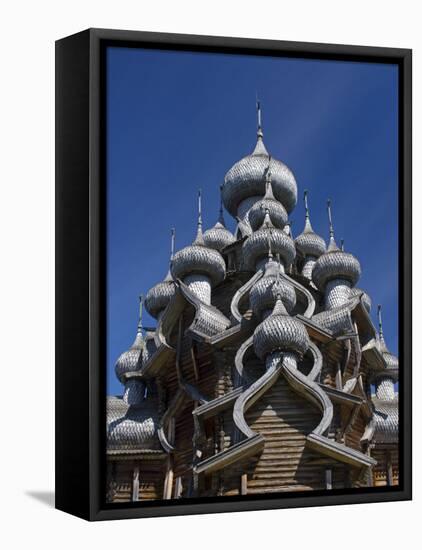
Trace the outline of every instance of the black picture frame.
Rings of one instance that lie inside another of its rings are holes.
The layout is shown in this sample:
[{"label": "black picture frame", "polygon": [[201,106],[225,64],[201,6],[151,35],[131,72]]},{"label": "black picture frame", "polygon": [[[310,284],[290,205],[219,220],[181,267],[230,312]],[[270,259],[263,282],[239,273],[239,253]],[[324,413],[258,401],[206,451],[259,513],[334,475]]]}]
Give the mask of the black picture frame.
[{"label": "black picture frame", "polygon": [[[412,100],[412,50],[402,49],[233,38],[97,29],[89,29],[56,42],[56,508],[88,520],[100,520],[328,505],[407,500],[412,498],[411,334],[412,330],[411,228]],[[192,51],[280,56],[300,58],[398,64],[399,70],[399,286],[400,426],[400,485],[396,487],[356,489],[302,494],[269,495],[161,501],[117,505],[105,504],[103,494],[105,467],[105,274],[105,166],[104,162],[106,123],[104,108],[104,52],[107,45]]]}]

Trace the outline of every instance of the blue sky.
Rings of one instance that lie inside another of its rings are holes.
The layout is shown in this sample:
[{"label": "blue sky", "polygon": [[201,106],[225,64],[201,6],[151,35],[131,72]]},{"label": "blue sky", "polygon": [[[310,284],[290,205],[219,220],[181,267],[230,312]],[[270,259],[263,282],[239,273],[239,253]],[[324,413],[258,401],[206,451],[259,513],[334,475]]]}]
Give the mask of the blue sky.
[{"label": "blue sky", "polygon": [[[358,285],[369,293],[373,301],[372,318],[376,319],[376,303],[383,304],[384,331],[389,348],[397,354],[398,262],[397,205],[398,181],[397,104],[398,67],[390,65],[116,48],[107,51],[107,273],[108,281],[107,314],[107,392],[120,394],[122,389],[114,374],[114,364],[119,354],[129,347],[135,336],[138,313],[138,296],[165,277],[168,268],[171,226],[176,228],[176,250],[193,241],[196,228],[197,189],[202,188],[204,228],[214,224],[218,215],[219,187],[228,169],[238,160],[253,150],[256,139],[255,99],[257,91],[262,104],[264,141],[269,152],[290,167],[297,179],[299,200],[291,216],[294,237],[301,232],[304,224],[303,190],[308,189],[312,223],[315,230],[328,240],[326,199],[331,197],[336,240],[344,238],[346,250],[356,255],[361,262],[362,276]],[[145,312],[143,325],[152,326],[156,323]],[[234,230],[234,222],[226,212],[226,223]]]}]

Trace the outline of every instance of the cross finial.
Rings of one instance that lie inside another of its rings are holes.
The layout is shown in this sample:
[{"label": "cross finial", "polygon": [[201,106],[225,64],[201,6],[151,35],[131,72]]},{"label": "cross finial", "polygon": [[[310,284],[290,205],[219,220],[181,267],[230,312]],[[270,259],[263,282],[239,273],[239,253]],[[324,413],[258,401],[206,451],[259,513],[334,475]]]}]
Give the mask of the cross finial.
[{"label": "cross finial", "polygon": [[262,125],[262,121],[261,104],[258,98],[258,93],[256,96],[257,121],[257,133],[258,137],[263,137]]},{"label": "cross finial", "polygon": [[198,192],[198,215],[197,232],[196,237],[193,243],[193,244],[197,245],[202,246],[204,245],[204,241],[202,231],[202,206],[201,189],[199,189]]},{"label": "cross finial", "polygon": [[170,260],[172,260],[174,256],[175,248],[175,228],[172,228],[171,231],[171,251]]},{"label": "cross finial", "polygon": [[377,310],[379,327],[379,331],[380,339],[383,339],[383,332],[382,319],[381,310],[382,308],[380,304],[378,304]]},{"label": "cross finial", "polygon": [[198,226],[201,226],[202,228],[202,204],[201,189],[199,189],[198,192]]},{"label": "cross finial", "polygon": [[327,201],[327,207],[329,223],[330,239],[334,239],[334,230],[332,220],[331,205],[331,201],[329,198]]},{"label": "cross finial", "polygon": [[304,192],[304,196],[305,214],[305,218],[308,219],[309,219],[309,215],[308,200],[308,192],[306,189]]}]

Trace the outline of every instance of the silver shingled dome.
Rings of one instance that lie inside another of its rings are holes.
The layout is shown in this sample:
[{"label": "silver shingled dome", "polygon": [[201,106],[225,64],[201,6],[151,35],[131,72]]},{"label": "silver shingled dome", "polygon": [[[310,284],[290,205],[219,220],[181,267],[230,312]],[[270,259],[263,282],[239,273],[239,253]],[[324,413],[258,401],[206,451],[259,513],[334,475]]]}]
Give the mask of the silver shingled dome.
[{"label": "silver shingled dome", "polygon": [[129,372],[139,370],[142,365],[142,352],[144,343],[142,333],[138,328],[138,331],[136,337],[133,343],[129,349],[120,355],[115,365],[115,372],[117,377],[119,381],[123,383],[124,380],[123,375]]},{"label": "silver shingled dome", "polygon": [[169,271],[165,279],[161,282],[157,284],[148,291],[145,301],[145,306],[148,312],[152,317],[157,318],[161,311],[165,309],[176,292],[175,284],[170,272]]},{"label": "silver shingled dome", "polygon": [[295,243],[296,247],[303,256],[310,256],[318,258],[326,252],[326,244],[324,239],[314,232],[311,224],[308,203],[308,193],[305,189],[304,195],[305,213],[305,224],[303,232],[295,239]]},{"label": "silver shingled dome", "polygon": [[259,319],[264,311],[273,310],[279,294],[288,312],[292,311],[296,303],[296,295],[293,286],[286,281],[279,279],[280,269],[280,265],[270,258],[265,267],[265,272],[262,278],[258,280],[252,288],[249,296],[251,308]]},{"label": "silver shingled dome", "polygon": [[266,212],[267,210],[272,223],[276,228],[283,229],[288,220],[288,215],[283,205],[275,199],[272,189],[271,174],[268,170],[266,188],[266,192],[263,199],[255,203],[249,211],[248,215],[251,226],[254,231],[258,229],[264,222]]},{"label": "silver shingled dome", "polygon": [[352,287],[356,284],[360,277],[361,273],[360,262],[351,254],[340,250],[335,243],[330,245],[329,250],[318,258],[314,266],[312,273],[312,280],[319,290],[323,291],[327,282],[331,280],[342,279],[349,281]]},{"label": "silver shingled dome", "polygon": [[299,320],[294,317],[289,317],[281,299],[278,299],[273,311],[255,330],[253,337],[253,342],[256,355],[262,359],[276,351],[287,351],[294,352],[301,356],[306,352],[310,344],[308,335],[304,326]]},{"label": "silver shingled dome", "polygon": [[297,185],[293,174],[289,168],[279,160],[270,157],[263,142],[262,133],[258,135],[257,144],[252,154],[245,157],[234,164],[226,174],[222,191],[223,200],[225,207],[232,216],[236,217],[238,206],[244,199],[255,196],[264,195],[266,190],[265,173],[269,166],[272,176],[272,186],[275,199],[281,202],[289,214],[297,204]]},{"label": "silver shingled dome", "polygon": [[267,211],[265,220],[261,228],[253,233],[243,244],[243,259],[246,270],[254,270],[257,262],[261,259],[267,256],[269,248],[270,247],[274,255],[279,255],[284,267],[290,266],[294,259],[296,252],[293,240],[283,230],[273,227],[270,221],[269,215]]},{"label": "silver shingled dome", "polygon": [[226,227],[223,214],[223,207],[222,202],[220,208],[219,218],[217,222],[213,227],[209,229],[204,232],[203,237],[204,243],[206,247],[211,248],[220,252],[224,247],[232,243],[236,240],[234,236]]}]

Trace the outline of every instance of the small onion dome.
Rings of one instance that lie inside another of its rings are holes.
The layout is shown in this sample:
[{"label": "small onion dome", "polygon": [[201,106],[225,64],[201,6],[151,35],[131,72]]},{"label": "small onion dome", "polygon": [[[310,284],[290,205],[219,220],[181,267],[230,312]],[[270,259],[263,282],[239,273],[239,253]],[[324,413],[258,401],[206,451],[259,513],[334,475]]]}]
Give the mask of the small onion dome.
[{"label": "small onion dome", "polygon": [[222,202],[220,208],[220,213],[219,218],[216,224],[211,228],[204,232],[203,237],[205,246],[212,249],[219,251],[219,252],[226,246],[233,243],[236,240],[233,234],[226,228],[223,213]]},{"label": "small onion dome", "polygon": [[226,269],[225,262],[222,256],[218,251],[206,246],[202,232],[201,198],[199,192],[199,208],[197,236],[191,245],[184,248],[177,252],[174,256],[171,265],[171,272],[174,279],[182,279],[187,275],[197,274],[204,275],[210,278],[212,284],[217,284],[224,280]]},{"label": "small onion dome", "polygon": [[303,324],[296,317],[289,317],[284,306],[282,301],[279,297],[271,315],[264,320],[255,330],[253,337],[253,342],[256,355],[261,359],[276,351],[285,351],[296,352],[300,357],[306,352],[310,344],[307,332]]},{"label": "small onion dome", "polygon": [[357,288],[352,288],[350,292],[350,298],[352,298],[356,296],[361,296],[362,302],[367,312],[370,313],[372,305],[372,301],[370,297],[366,292],[361,289]]},{"label": "small onion dome", "polygon": [[296,303],[296,295],[293,286],[286,281],[279,278],[280,270],[280,265],[270,257],[265,267],[265,272],[262,278],[258,280],[252,288],[249,297],[251,307],[254,313],[257,317],[261,317],[263,312],[274,308],[279,294],[288,312],[292,311]]},{"label": "small onion dome", "polygon": [[192,245],[184,248],[175,254],[172,264],[172,273],[174,278],[183,279],[186,275],[197,274],[202,274],[208,276],[213,284],[217,284],[224,280],[225,274],[225,263],[223,258],[219,252],[204,245],[199,245],[195,240]]},{"label": "small onion dome", "polygon": [[327,203],[330,231],[330,239],[328,248],[326,253],[322,254],[315,263],[312,273],[312,280],[319,290],[323,291],[327,282],[337,279],[343,279],[349,282],[353,286],[357,283],[361,274],[360,262],[351,254],[339,249],[334,238],[334,232],[331,215],[331,203],[329,200]]},{"label": "small onion dome", "polygon": [[312,273],[312,280],[319,290],[323,291],[327,282],[336,279],[344,279],[350,282],[353,287],[359,279],[361,272],[359,261],[351,254],[338,250],[332,250],[321,255],[315,263]]},{"label": "small onion dome", "polygon": [[115,365],[115,372],[119,381],[123,383],[124,379],[123,377],[126,373],[135,371],[140,369],[142,365],[142,354],[144,346],[144,341],[142,331],[142,314],[143,298],[141,295],[140,300],[140,307],[139,320],[137,332],[134,342],[129,349],[120,355]]},{"label": "small onion dome", "polygon": [[311,225],[307,199],[307,191],[305,191],[304,196],[306,214],[305,215],[305,226],[303,231],[295,240],[296,248],[300,251],[303,256],[312,256],[318,258],[326,252],[326,244],[323,238],[315,233]]},{"label": "small onion dome", "polygon": [[280,201],[290,214],[297,202],[297,185],[293,174],[287,166],[277,159],[270,158],[263,141],[263,134],[261,124],[261,111],[258,104],[258,123],[257,142],[253,153],[241,159],[228,171],[225,177],[222,193],[224,205],[233,217],[236,217],[238,206],[244,199],[265,194],[265,173],[269,164],[272,175],[272,185],[275,198]]},{"label": "small onion dome", "polygon": [[117,377],[120,382],[123,382],[123,375],[129,372],[132,372],[137,370],[141,367],[142,363],[142,352],[144,343],[142,334],[139,330],[131,347],[125,352],[121,354],[117,361],[115,365],[115,372]]},{"label": "small onion dome", "polygon": [[272,189],[271,177],[271,173],[268,169],[267,175],[266,192],[263,199],[255,203],[249,211],[249,220],[253,230],[257,230],[261,226],[264,221],[266,211],[268,210],[271,221],[274,226],[282,230],[288,220],[288,215],[283,205],[275,199]]},{"label": "small onion dome", "polygon": [[295,247],[293,241],[282,229],[274,228],[270,220],[268,210],[267,210],[265,219],[261,228],[250,236],[243,244],[243,257],[246,269],[254,270],[256,265],[257,261],[266,256],[270,247],[274,254],[279,255],[285,267],[290,266],[295,257]]},{"label": "small onion dome", "polygon": [[164,310],[174,295],[176,290],[174,281],[169,270],[164,280],[153,287],[147,293],[145,301],[145,306],[148,312],[152,317],[157,318],[160,312]]}]

